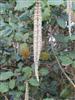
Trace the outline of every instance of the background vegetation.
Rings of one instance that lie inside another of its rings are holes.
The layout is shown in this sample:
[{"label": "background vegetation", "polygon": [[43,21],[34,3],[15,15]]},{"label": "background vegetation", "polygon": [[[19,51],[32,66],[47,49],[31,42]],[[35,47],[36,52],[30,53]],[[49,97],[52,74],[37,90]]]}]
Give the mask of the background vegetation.
[{"label": "background vegetation", "polygon": [[[29,85],[29,92],[30,100],[74,100],[75,98],[75,89],[66,78],[60,69],[60,68],[57,62],[51,49],[50,38],[50,34],[52,34],[54,39],[53,44],[55,50],[55,54],[56,54],[66,74],[75,82],[75,25],[73,24],[72,27],[72,35],[73,36],[69,37],[68,28],[68,16],[66,12],[66,0],[48,0],[50,1],[45,0],[41,0],[42,12],[42,26],[43,42],[43,46],[40,58],[39,72],[40,78],[40,82],[38,83],[35,77],[34,72],[33,52],[33,20],[34,12],[35,0],[0,0],[0,100],[24,100],[25,89],[25,82],[28,81]],[[72,17],[74,17],[75,5],[74,1],[73,3],[72,10],[73,10]],[[74,18],[72,18],[72,20],[74,23]]]}]

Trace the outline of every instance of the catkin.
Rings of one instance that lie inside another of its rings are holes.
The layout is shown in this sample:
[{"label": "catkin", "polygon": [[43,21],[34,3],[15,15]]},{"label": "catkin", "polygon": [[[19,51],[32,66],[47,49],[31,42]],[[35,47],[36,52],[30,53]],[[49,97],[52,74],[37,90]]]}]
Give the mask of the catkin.
[{"label": "catkin", "polygon": [[42,47],[42,23],[41,10],[41,3],[40,5],[41,1],[40,0],[36,0],[36,3],[34,13],[34,29],[33,42],[34,56],[35,72],[35,75],[38,81],[39,81],[38,68],[39,62],[40,54]]},{"label": "catkin", "polygon": [[72,18],[71,20],[72,10],[72,0],[67,0],[67,10],[68,16],[69,28],[69,35],[71,38],[72,33],[71,35],[71,22]]},{"label": "catkin", "polygon": [[26,86],[25,96],[25,100],[29,100],[29,93],[28,82],[27,81],[25,82]]}]

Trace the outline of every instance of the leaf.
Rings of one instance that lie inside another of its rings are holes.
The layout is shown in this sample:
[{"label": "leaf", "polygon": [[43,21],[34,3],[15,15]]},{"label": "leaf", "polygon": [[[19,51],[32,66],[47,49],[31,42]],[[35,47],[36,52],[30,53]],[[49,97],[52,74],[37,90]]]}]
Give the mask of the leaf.
[{"label": "leaf", "polygon": [[73,61],[75,58],[75,51],[71,51],[70,53],[69,51],[69,59],[70,57]]},{"label": "leaf", "polygon": [[68,38],[72,41],[74,41],[75,39],[75,35],[70,35],[72,36]]},{"label": "leaf", "polygon": [[59,17],[58,16],[57,21],[58,25],[62,28],[66,28],[66,22],[63,18]]},{"label": "leaf", "polygon": [[48,20],[49,17],[50,19],[50,9],[47,7],[45,7],[44,11],[42,13],[42,17],[43,21]]},{"label": "leaf", "polygon": [[14,98],[14,100],[19,100],[21,98],[19,97],[23,95],[23,92],[14,90],[13,91],[9,91],[9,95],[12,95]]},{"label": "leaf", "polygon": [[22,13],[19,17],[20,20],[23,21],[28,21],[30,19],[31,15],[29,11]]},{"label": "leaf", "polygon": [[8,27],[5,28],[7,29],[2,30],[0,34],[0,38],[1,36],[5,36],[5,37],[10,35],[12,33],[12,29]]},{"label": "leaf", "polygon": [[64,36],[63,34],[56,34],[58,35],[54,35],[54,36],[56,40],[56,41],[65,43],[66,44],[68,42],[69,38],[68,36]]},{"label": "leaf", "polygon": [[7,72],[1,72],[0,75],[0,81],[2,81],[6,80],[10,78],[14,75],[13,72],[9,71]]},{"label": "leaf", "polygon": [[20,84],[19,86],[18,84],[18,90],[23,91],[24,93],[25,89],[25,86]]},{"label": "leaf", "polygon": [[17,41],[22,41],[24,37],[24,36],[21,32],[17,32],[19,33],[16,33],[14,39]]},{"label": "leaf", "polygon": [[62,4],[63,4],[63,0],[48,0],[49,5],[54,5],[58,6]]},{"label": "leaf", "polygon": [[22,68],[23,64],[23,62],[19,62],[18,65],[19,68]]},{"label": "leaf", "polygon": [[29,79],[30,86],[31,85],[36,87],[37,86],[39,86],[39,82],[34,78],[33,78]]},{"label": "leaf", "polygon": [[72,5],[72,10],[74,10],[75,12],[75,2],[73,2]]},{"label": "leaf", "polygon": [[9,91],[8,83],[4,82],[0,82],[0,91],[1,93],[5,93],[5,92]]},{"label": "leaf", "polygon": [[55,100],[52,98],[44,98],[46,99],[42,99],[45,100]]},{"label": "leaf", "polygon": [[51,81],[50,86],[50,93],[53,95],[57,95],[57,83],[58,85],[57,81]]},{"label": "leaf", "polygon": [[68,66],[68,65],[72,64],[72,60],[67,56],[60,56],[59,58],[61,61],[62,65]]},{"label": "leaf", "polygon": [[29,8],[31,6],[35,3],[35,0],[16,0],[16,5],[15,10],[23,10],[25,8]]},{"label": "leaf", "polygon": [[14,89],[14,88],[16,84],[16,80],[13,79],[9,81],[9,87],[10,89]]},{"label": "leaf", "polygon": [[23,41],[25,41],[26,43],[26,41],[29,37],[29,33],[25,33],[23,37]]},{"label": "leaf", "polygon": [[41,68],[40,70],[40,74],[43,76],[47,75],[49,73],[48,68]]},{"label": "leaf", "polygon": [[28,67],[26,67],[22,69],[22,72],[25,73],[26,76],[29,77],[32,75],[32,68]]},{"label": "leaf", "polygon": [[64,99],[69,98],[70,94],[71,94],[71,90],[67,87],[63,89],[60,94],[60,97]]},{"label": "leaf", "polygon": [[20,50],[24,50],[24,49],[28,48],[28,47],[27,43],[21,43],[20,46]]},{"label": "leaf", "polygon": [[21,58],[18,54],[14,55],[17,57],[15,57],[17,62],[21,60]]},{"label": "leaf", "polygon": [[3,14],[4,14],[6,10],[10,10],[8,9],[12,7],[10,4],[6,3],[0,3],[0,13]]},{"label": "leaf", "polygon": [[48,61],[49,59],[49,52],[43,51],[45,52],[41,52],[40,59],[44,61]]}]

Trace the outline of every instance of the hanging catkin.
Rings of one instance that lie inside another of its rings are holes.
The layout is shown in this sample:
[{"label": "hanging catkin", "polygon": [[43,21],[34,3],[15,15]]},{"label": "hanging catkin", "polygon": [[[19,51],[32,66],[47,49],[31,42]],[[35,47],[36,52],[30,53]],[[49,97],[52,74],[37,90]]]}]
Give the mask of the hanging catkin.
[{"label": "hanging catkin", "polygon": [[69,29],[69,35],[71,38],[71,22],[72,18],[71,20],[72,10],[72,0],[67,0],[67,9],[68,17]]},{"label": "hanging catkin", "polygon": [[28,82],[27,81],[25,82],[26,86],[25,96],[25,100],[29,100],[29,93]]},{"label": "hanging catkin", "polygon": [[38,81],[39,81],[38,69],[39,61],[40,54],[42,46],[42,23],[41,10],[41,3],[40,5],[41,1],[40,0],[36,0],[36,3],[34,13],[34,29],[33,42],[34,56],[35,72],[35,75]]}]

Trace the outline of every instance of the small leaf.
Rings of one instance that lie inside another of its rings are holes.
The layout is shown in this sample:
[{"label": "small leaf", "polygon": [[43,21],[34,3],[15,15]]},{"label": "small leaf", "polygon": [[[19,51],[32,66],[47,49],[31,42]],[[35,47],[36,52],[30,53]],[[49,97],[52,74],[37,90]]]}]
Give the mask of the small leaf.
[{"label": "small leaf", "polygon": [[75,2],[73,2],[72,5],[72,10],[74,10],[75,12]]},{"label": "small leaf", "polygon": [[69,57],[65,56],[61,56],[58,58],[60,58],[62,65],[67,65],[65,66],[72,64],[72,61]]},{"label": "small leaf", "polygon": [[9,71],[7,72],[1,72],[0,77],[0,81],[2,81],[6,80],[10,78],[14,75],[13,72]]},{"label": "small leaf", "polygon": [[47,7],[45,7],[44,11],[42,13],[42,18],[44,21],[49,19],[47,18],[50,18],[50,9]]},{"label": "small leaf", "polygon": [[18,84],[18,90],[23,91],[25,91],[25,86],[20,84],[19,86]]},{"label": "small leaf", "polygon": [[27,12],[22,13],[19,17],[20,20],[23,21],[28,21],[31,15],[30,16],[30,12],[27,11]]},{"label": "small leaf", "polygon": [[26,67],[22,69],[22,72],[25,73],[26,76],[29,77],[32,75],[32,68],[28,67]]},{"label": "small leaf", "polygon": [[44,98],[46,99],[42,99],[45,100],[55,100],[52,98]]},{"label": "small leaf", "polygon": [[71,90],[67,87],[63,89],[60,94],[60,97],[64,99],[69,98],[70,94],[71,94]]},{"label": "small leaf", "polygon": [[31,6],[35,3],[35,0],[16,0],[16,5],[15,10],[23,10],[25,8],[29,8]]},{"label": "small leaf", "polygon": [[72,66],[73,67],[75,68],[75,61],[73,61]]},{"label": "small leaf", "polygon": [[75,58],[75,51],[71,51],[70,53],[69,51],[69,57],[74,60]]},{"label": "small leaf", "polygon": [[43,76],[47,75],[49,73],[48,68],[41,68],[40,70],[40,74]]},{"label": "small leaf", "polygon": [[58,6],[62,4],[63,4],[63,0],[48,0],[49,5],[54,5]]},{"label": "small leaf", "polygon": [[70,35],[72,36],[68,38],[72,41],[74,41],[75,39],[75,35]]},{"label": "small leaf", "polygon": [[37,86],[39,86],[39,82],[34,78],[33,78],[29,79],[30,86],[31,85],[36,87]]},{"label": "small leaf", "polygon": [[15,34],[15,40],[18,41],[22,41],[24,36],[23,35],[21,32],[19,32]]},{"label": "small leaf", "polygon": [[62,28],[66,28],[66,22],[63,18],[59,17],[58,16],[57,21],[58,25]]},{"label": "small leaf", "polygon": [[7,92],[9,90],[8,83],[4,82],[1,82],[0,85],[0,92],[3,93]]},{"label": "small leaf", "polygon": [[15,87],[16,81],[13,79],[9,81],[9,88],[12,89]]}]

